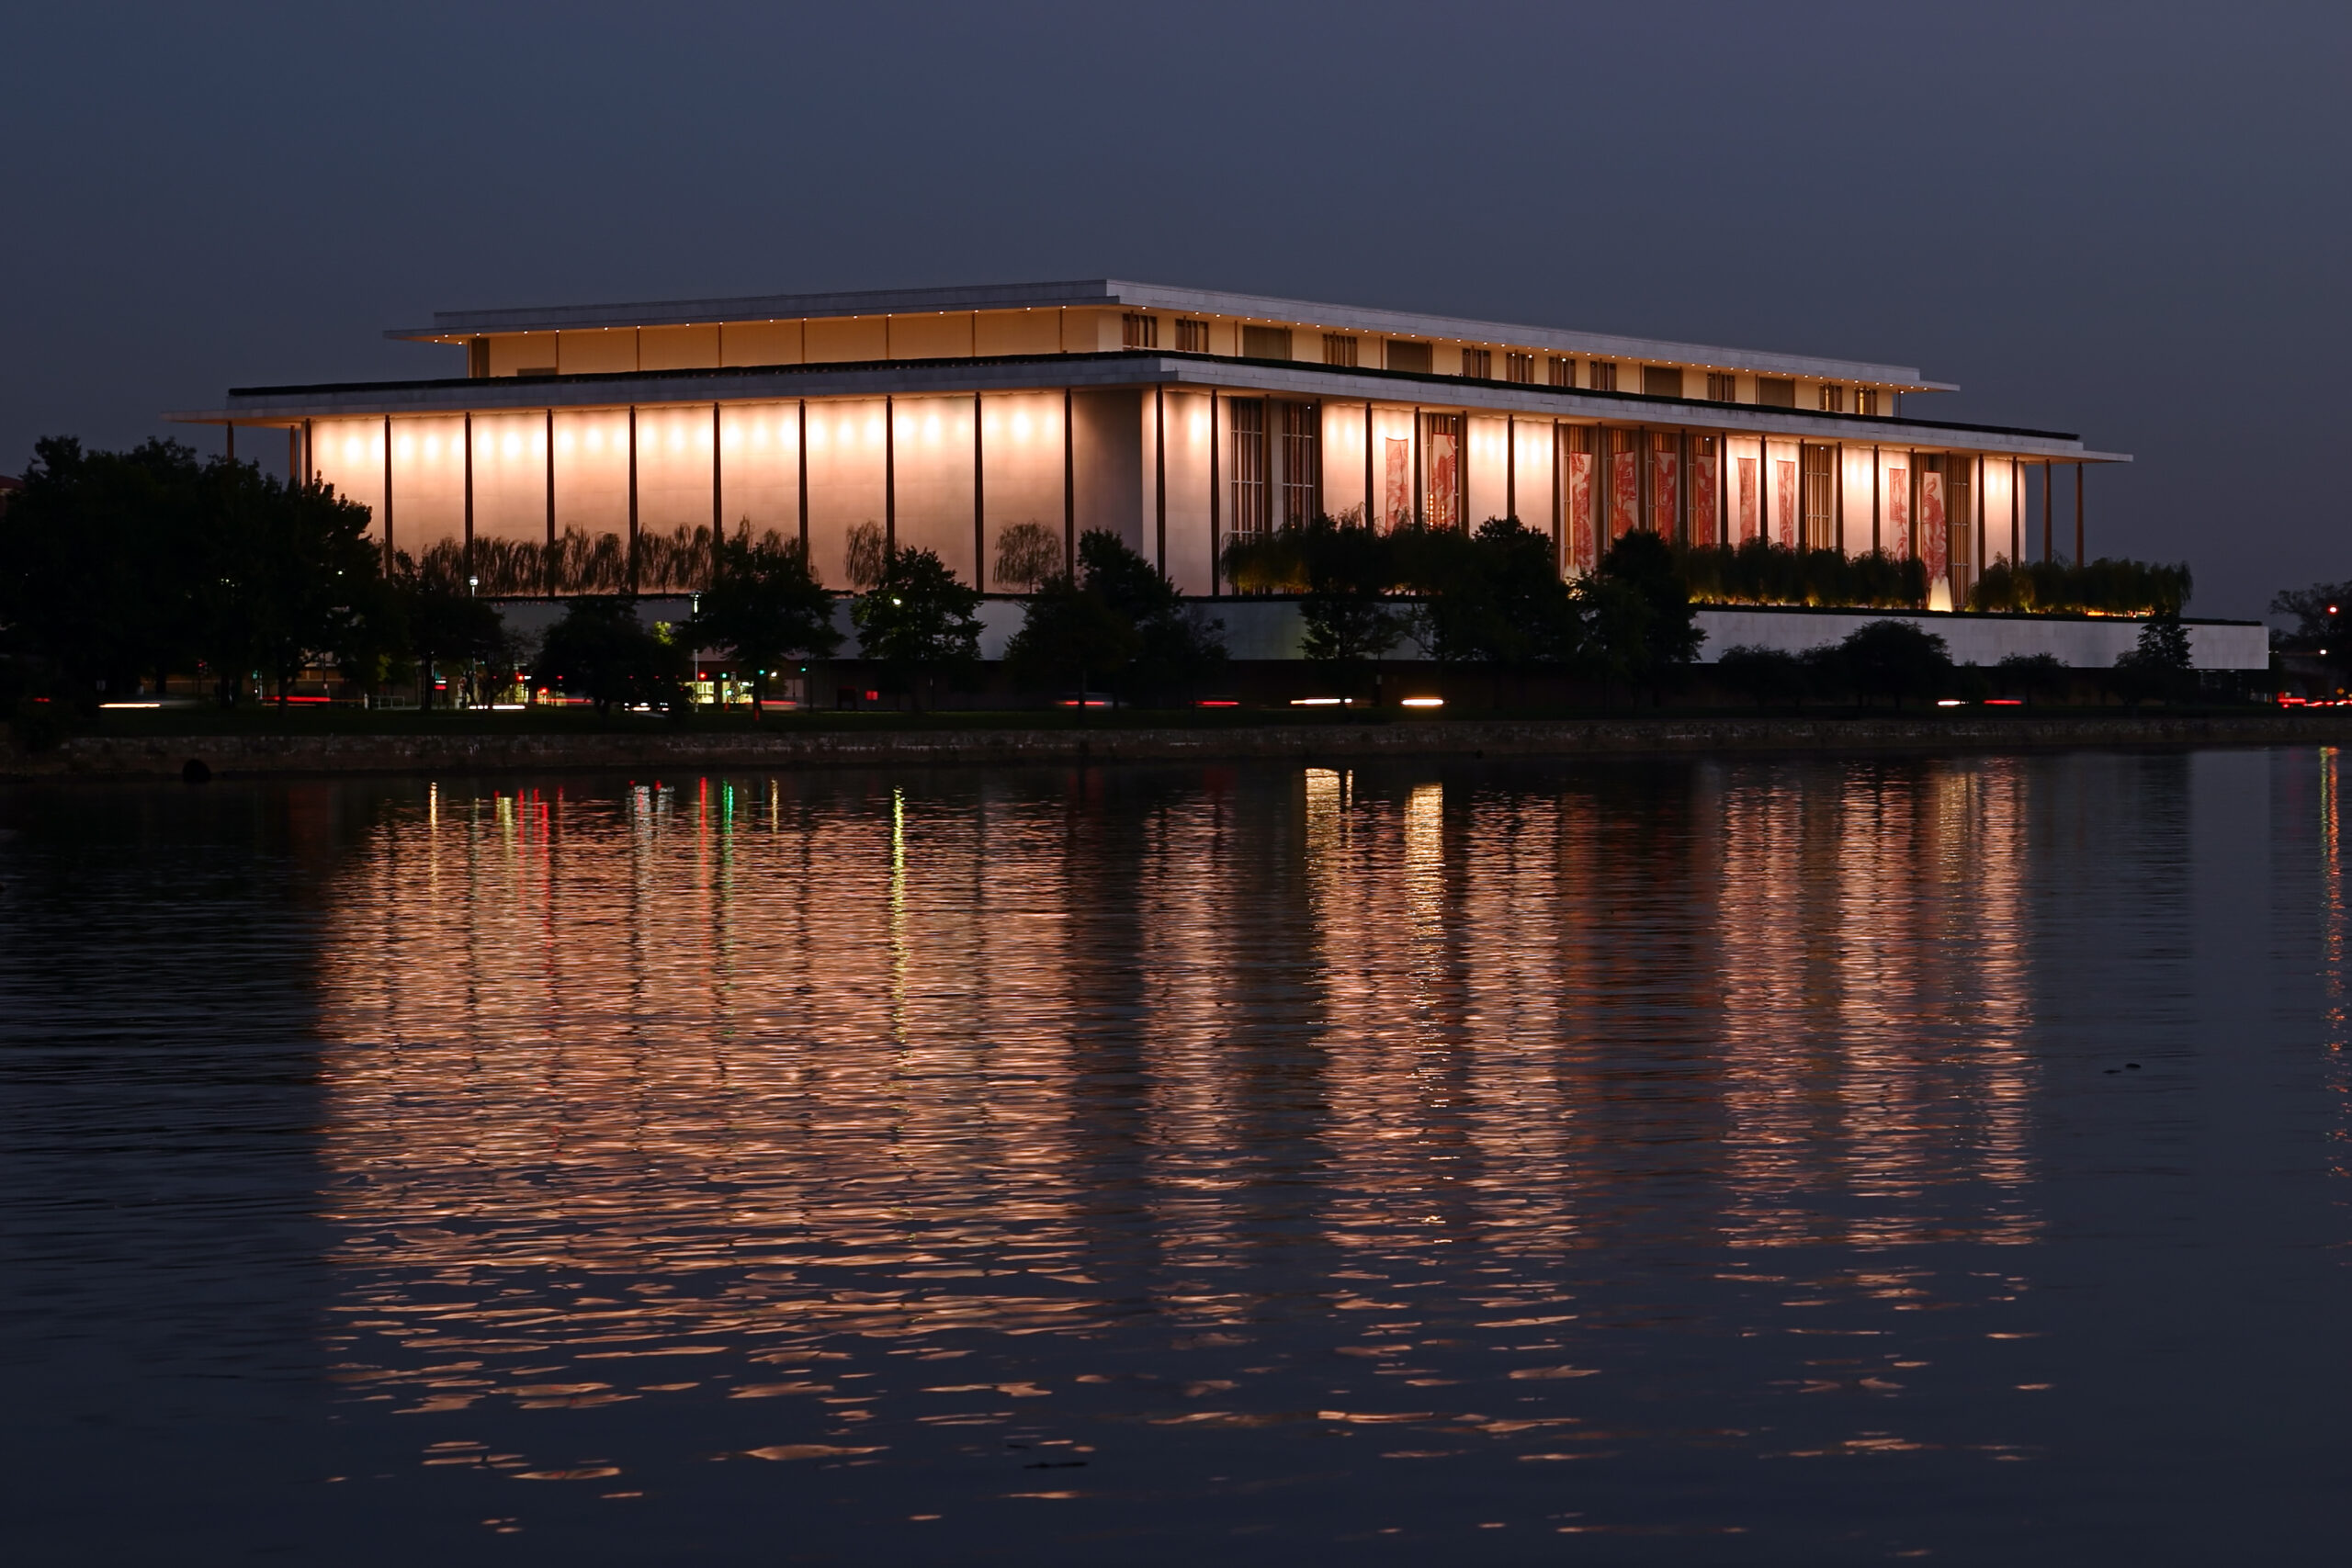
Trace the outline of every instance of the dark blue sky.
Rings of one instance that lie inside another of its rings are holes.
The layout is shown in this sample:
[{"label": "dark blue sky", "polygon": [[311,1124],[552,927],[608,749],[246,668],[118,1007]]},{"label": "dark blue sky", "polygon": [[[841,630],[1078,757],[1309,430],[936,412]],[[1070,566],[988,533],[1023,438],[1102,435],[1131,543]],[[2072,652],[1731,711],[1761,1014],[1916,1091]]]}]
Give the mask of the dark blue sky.
[{"label": "dark blue sky", "polygon": [[1912,411],[2073,431],[2138,463],[2090,474],[2091,550],[2192,561],[2203,615],[2256,615],[2278,587],[2352,574],[2339,470],[2352,376],[2346,303],[2352,6],[1441,6],[1308,8],[532,6],[28,9],[10,20],[0,131],[10,199],[0,246],[0,467],[20,469],[40,433],[128,444],[230,385],[452,373],[448,353],[380,339],[437,309],[1104,275],[1905,363],[1966,389]]}]

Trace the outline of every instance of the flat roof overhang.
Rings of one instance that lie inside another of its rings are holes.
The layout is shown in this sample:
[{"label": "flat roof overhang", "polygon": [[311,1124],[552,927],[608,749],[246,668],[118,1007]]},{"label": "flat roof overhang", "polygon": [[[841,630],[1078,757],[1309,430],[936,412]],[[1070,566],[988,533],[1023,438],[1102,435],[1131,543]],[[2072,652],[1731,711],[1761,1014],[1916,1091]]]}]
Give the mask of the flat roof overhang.
[{"label": "flat roof overhang", "polygon": [[1000,310],[1112,308],[1170,312],[1404,338],[1523,345],[1569,355],[1680,363],[1703,368],[1870,384],[1899,390],[1958,390],[1955,385],[1924,380],[1917,367],[1702,344],[1110,279],[705,299],[688,300],[435,312],[433,326],[390,329],[384,336],[400,341],[458,342],[476,335]]},{"label": "flat roof overhang", "polygon": [[312,418],[447,415],[469,412],[530,411],[829,398],[919,397],[1000,392],[1170,387],[1634,426],[1652,425],[1788,438],[1919,447],[1945,446],[2064,462],[2128,463],[2129,455],[2087,450],[2075,434],[1884,416],[1867,416],[1479,380],[1438,375],[1137,350],[1091,354],[890,361],[538,377],[488,378],[232,389],[225,408],[167,414],[173,422],[281,427]]}]

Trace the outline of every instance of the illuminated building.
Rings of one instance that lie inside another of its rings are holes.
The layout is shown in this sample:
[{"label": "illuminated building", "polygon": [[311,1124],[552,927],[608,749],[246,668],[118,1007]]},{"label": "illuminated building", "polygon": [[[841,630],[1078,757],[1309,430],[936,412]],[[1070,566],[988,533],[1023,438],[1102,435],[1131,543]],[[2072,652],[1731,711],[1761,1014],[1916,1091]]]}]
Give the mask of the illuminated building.
[{"label": "illuminated building", "polygon": [[2073,482],[2077,542],[2083,466],[2123,458],[2087,449],[2077,436],[1917,418],[1919,396],[1949,389],[1908,367],[1724,348],[1109,280],[446,313],[390,335],[462,352],[462,378],[242,389],[191,420],[287,430],[292,464],[373,509],[385,547],[417,554],[441,541],[542,545],[742,525],[804,539],[826,581],[845,583],[850,531],[870,522],[891,545],[934,549],[958,575],[993,592],[997,545],[1006,528],[1034,523],[1065,544],[1091,527],[1116,532],[1193,594],[1216,594],[1223,542],[1325,513],[1452,526],[1510,514],[1552,536],[1564,573],[1589,570],[1614,536],[1645,527],[1688,542],[1775,541],[1920,558],[1929,569],[1932,604],[1948,607],[1991,562],[2034,554],[2026,476],[2038,465],[2046,551],[2052,491]]}]

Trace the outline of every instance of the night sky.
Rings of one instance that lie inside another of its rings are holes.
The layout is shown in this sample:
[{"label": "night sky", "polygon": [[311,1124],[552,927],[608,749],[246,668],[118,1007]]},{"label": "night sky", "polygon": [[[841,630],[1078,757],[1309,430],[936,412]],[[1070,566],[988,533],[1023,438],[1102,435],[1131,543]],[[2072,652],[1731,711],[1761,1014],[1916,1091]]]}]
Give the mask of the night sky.
[{"label": "night sky", "polygon": [[1905,400],[1907,413],[2072,431],[2137,463],[2089,474],[2090,550],[2192,562],[2196,615],[2257,615],[2278,587],[2352,575],[2339,469],[2352,383],[2346,297],[2352,6],[1464,6],[1420,4],[1337,7],[376,6],[25,8],[8,21],[0,134],[9,202],[0,224],[0,467],[19,471],[43,433],[119,446],[164,431],[162,411],[213,406],[229,385],[461,374],[458,350],[387,343],[380,333],[448,309],[1104,276],[1905,364],[1964,391]]}]

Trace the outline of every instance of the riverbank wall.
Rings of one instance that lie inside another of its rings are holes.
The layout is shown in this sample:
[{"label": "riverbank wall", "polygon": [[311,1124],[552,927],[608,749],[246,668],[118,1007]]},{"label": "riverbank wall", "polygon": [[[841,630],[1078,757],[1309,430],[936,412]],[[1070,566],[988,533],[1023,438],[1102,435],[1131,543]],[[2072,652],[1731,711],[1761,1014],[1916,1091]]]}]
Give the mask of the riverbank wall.
[{"label": "riverbank wall", "polygon": [[690,770],[1182,762],[1260,760],[1363,763],[1385,758],[1450,759],[1716,753],[1982,751],[2118,747],[2208,747],[2352,743],[2352,708],[2281,711],[1875,716],[1640,716],[1574,719],[1443,719],[1220,727],[972,728],[751,732],[526,733],[152,735],[70,737],[41,751],[0,750],[0,779],[178,778],[193,761],[214,777],[379,773],[534,773],[562,771],[679,773]]}]

